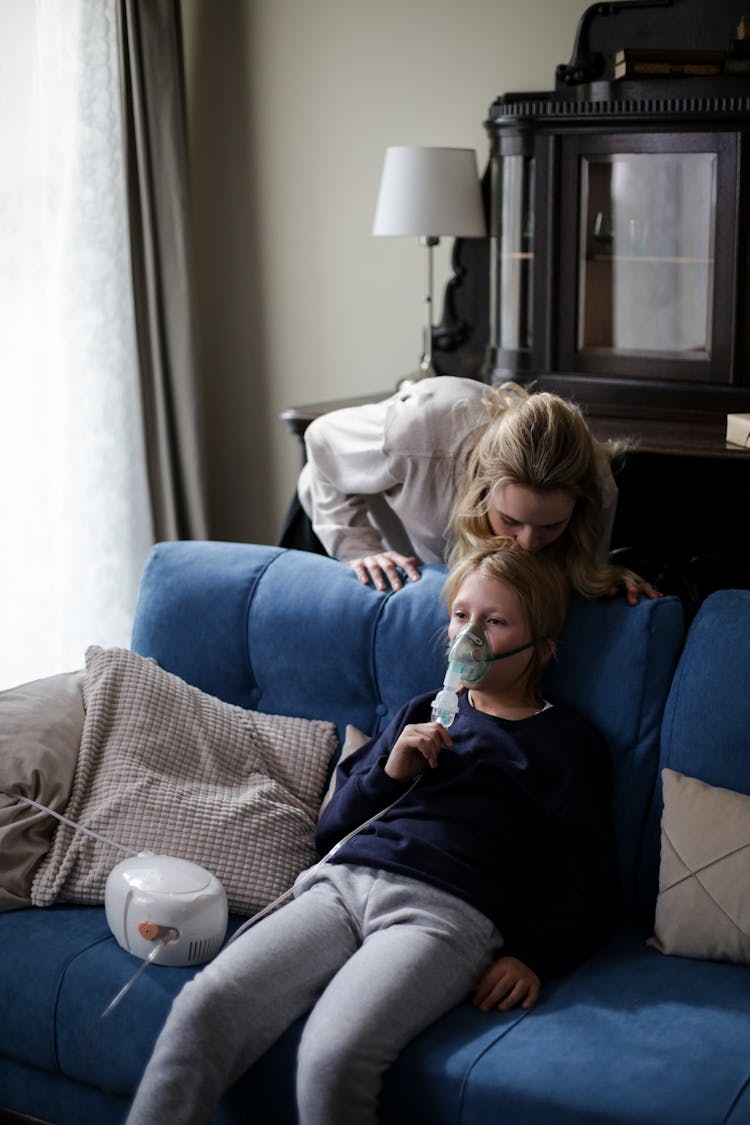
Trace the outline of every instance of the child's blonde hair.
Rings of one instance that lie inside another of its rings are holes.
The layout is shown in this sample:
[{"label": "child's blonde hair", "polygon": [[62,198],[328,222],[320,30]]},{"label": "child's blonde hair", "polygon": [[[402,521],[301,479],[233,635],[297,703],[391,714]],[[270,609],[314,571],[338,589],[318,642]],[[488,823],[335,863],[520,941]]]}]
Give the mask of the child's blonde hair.
[{"label": "child's blonde hair", "polygon": [[[524,618],[532,637],[555,644],[562,631],[568,610],[570,588],[566,575],[553,561],[525,551],[510,538],[498,538],[466,554],[451,568],[443,588],[443,597],[451,613],[460,588],[470,575],[477,573],[486,578],[502,582],[513,588],[518,596]],[[549,656],[550,645],[539,644],[533,650],[529,664],[524,674],[524,687],[530,699],[542,703],[541,681],[544,666]]]},{"label": "child's blonde hair", "polygon": [[631,573],[605,564],[601,557],[603,501],[601,484],[613,460],[627,448],[627,443],[600,443],[593,437],[578,406],[556,395],[544,392],[530,394],[517,384],[506,383],[488,394],[486,402],[489,412],[489,422],[471,454],[452,512],[450,533],[453,543],[448,560],[453,563],[477,546],[495,540],[487,517],[495,488],[513,483],[542,492],[565,490],[576,502],[564,535],[544,549],[544,557],[554,559],[564,570],[572,586],[584,596],[600,596]]}]

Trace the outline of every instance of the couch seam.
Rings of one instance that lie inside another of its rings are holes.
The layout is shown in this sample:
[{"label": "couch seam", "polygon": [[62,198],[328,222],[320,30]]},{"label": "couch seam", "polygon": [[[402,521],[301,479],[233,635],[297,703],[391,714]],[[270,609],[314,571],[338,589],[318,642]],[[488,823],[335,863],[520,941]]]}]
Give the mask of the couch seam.
[{"label": "couch seam", "polygon": [[[656,757],[651,785],[651,795],[640,819],[638,839],[642,842],[651,819],[654,789],[658,782],[661,747],[661,734],[666,706],[669,695],[669,689],[659,712],[658,719],[654,727],[654,737],[656,741]],[[640,871],[643,857],[642,846],[639,844],[631,877],[631,883],[627,890],[626,906],[626,914],[638,916],[639,906],[637,895]],[[657,601],[648,627],[648,646],[645,660],[644,669],[650,666],[653,653],[653,644],[656,626],[655,615],[662,611],[662,606],[668,604]],[[641,677],[641,689],[639,699],[639,722],[636,742],[641,743],[647,731],[644,714],[644,702],[646,695],[645,677]],[[632,781],[635,765],[632,755],[629,755],[628,788]],[[683,637],[672,674],[674,675],[685,640],[683,617]]]},{"label": "couch seam", "polygon": [[63,1070],[60,1059],[58,1030],[61,993],[69,970],[73,963],[97,946],[111,939],[111,933],[88,943],[83,949],[76,950],[65,962],[59,977],[55,997],[53,1015],[53,1048],[58,1073],[67,1077],[73,1077]]},{"label": "couch seam", "polygon": [[242,649],[248,680],[248,697],[252,694],[253,690],[259,690],[259,686],[253,670],[248,641],[249,633],[249,622],[252,603],[256,594],[259,584],[268,569],[283,555],[287,554],[290,549],[286,548],[275,548],[275,553],[263,564],[261,568],[250,580],[246,595]]},{"label": "couch seam", "polygon": [[385,707],[376,660],[376,651],[379,627],[387,604],[396,591],[389,590],[384,592],[384,596],[381,597],[379,606],[373,622],[370,640],[370,652],[369,656],[371,677],[376,693],[375,709],[377,717],[376,726],[380,724],[381,708]]},{"label": "couch seam", "polygon": [[725,1115],[722,1119],[721,1125],[727,1125],[731,1118],[742,1097],[743,1093],[747,1090],[750,1085],[750,1073],[740,1086],[731,1103]]},{"label": "couch seam", "polygon": [[471,1074],[483,1057],[514,1029],[529,1015],[531,1011],[525,1011],[517,1015],[510,1025],[503,1028],[484,1048],[471,1062],[466,1071],[462,1080],[458,1108],[458,1118],[459,1124],[464,1121],[464,1115],[466,1094]]}]

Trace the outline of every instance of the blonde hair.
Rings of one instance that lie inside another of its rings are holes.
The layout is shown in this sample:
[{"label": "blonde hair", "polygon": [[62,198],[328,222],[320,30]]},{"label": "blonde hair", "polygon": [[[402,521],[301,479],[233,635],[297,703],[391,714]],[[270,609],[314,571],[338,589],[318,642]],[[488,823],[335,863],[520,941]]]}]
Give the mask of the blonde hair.
[{"label": "blonde hair", "polygon": [[[570,588],[566,575],[555,563],[525,551],[510,538],[496,538],[465,555],[451,569],[443,587],[443,598],[451,613],[459,590],[469,576],[476,573],[486,578],[505,583],[516,592],[527,625],[533,638],[539,638],[555,643],[561,634],[567,614]],[[524,674],[524,689],[530,698],[541,704],[542,698],[541,683],[543,670],[549,651],[548,646],[538,645],[533,650],[528,666]]]},{"label": "blonde hair", "polygon": [[525,486],[540,492],[563,490],[575,500],[572,516],[563,534],[543,551],[545,558],[553,560],[565,571],[572,586],[585,597],[600,596],[632,572],[605,564],[599,557],[602,551],[603,511],[602,481],[611,468],[611,462],[628,448],[628,442],[597,442],[577,405],[556,395],[544,392],[530,394],[517,384],[507,383],[489,393],[486,402],[490,417],[485,429],[470,455],[450,520],[451,549],[448,561],[455,563],[475,547],[497,540],[490,527],[488,515],[495,487],[511,484]]}]

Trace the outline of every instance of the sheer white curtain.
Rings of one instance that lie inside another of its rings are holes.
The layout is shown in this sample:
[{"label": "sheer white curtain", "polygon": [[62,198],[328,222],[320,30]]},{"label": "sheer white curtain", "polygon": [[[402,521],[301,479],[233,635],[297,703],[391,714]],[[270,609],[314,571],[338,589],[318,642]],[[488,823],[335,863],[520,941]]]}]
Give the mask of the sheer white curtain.
[{"label": "sheer white curtain", "polygon": [[117,22],[114,0],[0,0],[0,134],[4,147],[0,165],[0,688],[82,665],[87,644],[128,645],[139,574],[152,540],[139,393],[127,224],[118,66]]}]

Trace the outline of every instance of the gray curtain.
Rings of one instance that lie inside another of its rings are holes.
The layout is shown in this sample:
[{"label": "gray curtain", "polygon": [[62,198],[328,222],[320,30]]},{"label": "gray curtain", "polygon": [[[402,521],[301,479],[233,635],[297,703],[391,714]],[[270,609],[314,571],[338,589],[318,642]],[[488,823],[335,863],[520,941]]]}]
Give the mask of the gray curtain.
[{"label": "gray curtain", "polygon": [[187,140],[181,29],[179,0],[118,0],[132,267],[149,485],[156,539],[207,539],[207,528],[200,400],[195,358],[189,228]]}]

